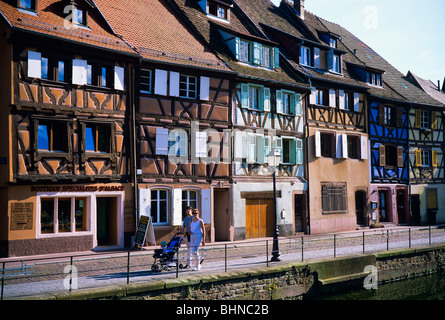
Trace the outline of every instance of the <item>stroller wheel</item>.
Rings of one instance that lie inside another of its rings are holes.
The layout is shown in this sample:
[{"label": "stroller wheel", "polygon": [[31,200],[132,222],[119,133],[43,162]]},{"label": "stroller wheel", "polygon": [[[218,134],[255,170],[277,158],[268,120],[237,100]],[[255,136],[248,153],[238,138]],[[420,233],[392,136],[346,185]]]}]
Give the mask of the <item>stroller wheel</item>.
[{"label": "stroller wheel", "polygon": [[185,268],[184,267],[182,263],[180,264],[179,264],[178,268],[181,269]]},{"label": "stroller wheel", "polygon": [[167,265],[164,265],[163,267],[163,271],[168,271],[169,269]]},{"label": "stroller wheel", "polygon": [[156,264],[153,264],[151,268],[152,271],[155,272],[159,272],[160,270],[160,266]]}]

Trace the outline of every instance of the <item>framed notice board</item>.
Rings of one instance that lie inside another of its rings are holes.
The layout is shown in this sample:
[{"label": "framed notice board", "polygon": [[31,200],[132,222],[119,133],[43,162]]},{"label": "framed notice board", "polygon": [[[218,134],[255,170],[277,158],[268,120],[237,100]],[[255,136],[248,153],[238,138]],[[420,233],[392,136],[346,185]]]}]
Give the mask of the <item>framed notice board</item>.
[{"label": "framed notice board", "polygon": [[140,217],[138,226],[135,238],[135,240],[134,244],[137,244],[143,246],[144,244],[147,231],[150,219],[150,217],[142,215]]}]

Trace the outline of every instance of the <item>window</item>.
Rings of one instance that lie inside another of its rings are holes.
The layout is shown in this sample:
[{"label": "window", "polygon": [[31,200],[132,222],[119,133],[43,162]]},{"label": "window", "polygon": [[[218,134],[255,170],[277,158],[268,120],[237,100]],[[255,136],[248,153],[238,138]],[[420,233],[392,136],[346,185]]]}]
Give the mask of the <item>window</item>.
[{"label": "window", "polygon": [[360,148],[360,137],[358,136],[352,136],[348,135],[347,137],[347,141],[348,157],[352,159],[360,159],[360,153],[361,155]]},{"label": "window", "polygon": [[182,217],[183,221],[186,216],[186,208],[189,206],[193,208],[193,209],[198,208],[198,192],[193,190],[182,190]]},{"label": "window", "polygon": [[90,85],[93,85],[93,66],[91,64],[87,64],[87,79],[86,83]]},{"label": "window", "polygon": [[329,40],[329,44],[331,48],[337,48],[337,39],[333,38],[330,38]]},{"label": "window", "polygon": [[85,150],[89,152],[110,153],[111,129],[110,125],[94,124],[87,124],[85,128]]},{"label": "window", "polygon": [[249,62],[250,60],[250,43],[246,41],[240,39],[239,60],[245,62]]},{"label": "window", "polygon": [[86,11],[82,9],[76,8],[73,13],[73,23],[76,24],[85,26],[88,24],[86,23],[87,19],[86,15],[87,15]]},{"label": "window", "polygon": [[321,156],[324,157],[330,158],[334,158],[335,156],[334,149],[335,151],[335,135],[331,133],[320,133],[320,138]]},{"label": "window", "polygon": [[295,139],[282,138],[282,158],[281,162],[284,164],[295,164],[296,162],[296,143]]},{"label": "window", "polygon": [[180,75],[180,79],[179,90],[180,97],[196,99],[197,97],[197,78],[192,76],[182,75]]},{"label": "window", "polygon": [[101,66],[100,69],[99,83],[101,87],[106,88],[112,88],[113,86],[113,71],[111,67],[109,66]]},{"label": "window", "polygon": [[322,194],[322,210],[323,214],[345,213],[347,209],[347,196],[346,183],[328,183],[326,184],[322,184],[321,192]]},{"label": "window", "polygon": [[366,71],[366,82],[369,84],[377,86],[382,87],[382,75],[378,73]]},{"label": "window", "polygon": [[415,151],[416,168],[417,167],[437,167],[438,165],[437,152],[436,150],[423,150],[419,149]]},{"label": "window", "polygon": [[432,210],[436,210],[438,209],[437,196],[437,189],[427,189],[427,210],[432,209]]},{"label": "window", "polygon": [[354,109],[354,99],[353,94],[349,92],[345,92],[344,95],[344,109],[346,110],[353,111]]},{"label": "window", "polygon": [[332,71],[336,73],[341,73],[341,60],[339,55],[333,55],[333,69]]},{"label": "window", "polygon": [[300,62],[302,65],[311,66],[311,52],[310,48],[302,46],[301,45],[300,58]]},{"label": "window", "polygon": [[39,121],[38,127],[37,140],[37,149],[50,152],[68,152],[68,145],[67,124],[63,123],[44,121]]},{"label": "window", "polygon": [[88,231],[87,218],[87,198],[70,197],[68,198],[42,198],[40,201],[40,234],[50,234],[74,232],[84,231]]},{"label": "window", "polygon": [[18,7],[24,9],[36,11],[36,6],[37,8],[36,1],[37,0],[18,0]]},{"label": "window", "polygon": [[430,127],[430,122],[429,111],[421,110],[420,113],[420,127],[423,129],[429,129]]},{"label": "window", "polygon": [[318,105],[323,105],[327,106],[329,103],[328,93],[327,90],[320,89],[316,89],[316,96],[315,103]]},{"label": "window", "polygon": [[292,91],[282,90],[276,90],[276,97],[277,113],[292,115],[302,115],[301,95],[296,93]]},{"label": "window", "polygon": [[57,80],[63,82],[65,81],[65,62],[63,61],[58,61],[57,68]]},{"label": "window", "polygon": [[261,66],[266,67],[264,68],[269,68],[272,66],[271,61],[271,52],[272,48],[264,46],[262,46],[262,51]]},{"label": "window", "polygon": [[390,126],[395,126],[396,124],[396,118],[395,109],[389,106],[384,106],[383,110],[384,114],[383,115],[384,119],[384,124]]},{"label": "window", "polygon": [[220,4],[209,1],[208,7],[209,9],[209,14],[217,17],[223,19],[227,20],[228,18],[228,11],[227,7],[220,5]]},{"label": "window", "polygon": [[270,88],[266,88],[262,86],[250,84],[241,84],[240,87],[241,90],[240,95],[241,108],[248,108],[256,110],[270,111]]},{"label": "window", "polygon": [[151,93],[152,83],[152,71],[150,70],[145,69],[141,69],[140,78],[140,92],[143,93]]},{"label": "window", "polygon": [[175,130],[169,132],[168,135],[168,144],[169,146],[168,153],[170,156],[179,157],[187,159],[188,157],[188,151],[187,153],[188,147],[187,149],[188,143],[187,133],[183,130],[179,129],[175,129]]},{"label": "window", "polygon": [[399,167],[399,168],[404,166],[404,148],[393,145],[380,145],[379,148],[379,165],[383,167]]},{"label": "window", "polygon": [[154,224],[168,224],[168,191],[160,189],[161,190],[151,190],[151,208],[150,206],[152,220]]},{"label": "window", "polygon": [[288,93],[284,92],[283,93],[282,97],[283,99],[283,112],[286,114],[290,114],[294,113],[290,111],[292,111],[292,106],[293,104],[292,99],[292,95]]},{"label": "window", "polygon": [[44,79],[49,79],[50,74],[49,59],[45,57],[42,57],[41,60],[41,65],[42,63],[41,70],[41,78]]}]

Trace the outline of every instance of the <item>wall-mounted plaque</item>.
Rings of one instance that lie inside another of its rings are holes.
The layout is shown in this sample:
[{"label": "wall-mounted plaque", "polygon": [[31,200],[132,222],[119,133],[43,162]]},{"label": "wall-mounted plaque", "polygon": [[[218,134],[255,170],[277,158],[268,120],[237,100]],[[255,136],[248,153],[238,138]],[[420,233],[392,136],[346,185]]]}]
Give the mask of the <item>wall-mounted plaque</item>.
[{"label": "wall-mounted plaque", "polygon": [[25,203],[12,203],[11,208],[11,219],[10,230],[32,230],[33,224],[33,202],[27,202]]}]

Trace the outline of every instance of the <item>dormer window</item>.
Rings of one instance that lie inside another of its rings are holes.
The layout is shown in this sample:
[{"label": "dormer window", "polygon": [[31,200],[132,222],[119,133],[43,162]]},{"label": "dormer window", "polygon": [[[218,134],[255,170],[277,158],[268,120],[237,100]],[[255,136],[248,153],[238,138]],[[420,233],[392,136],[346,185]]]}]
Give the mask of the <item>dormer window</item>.
[{"label": "dormer window", "polygon": [[382,87],[383,85],[382,79],[382,75],[379,73],[368,71],[366,71],[366,83],[372,85]]},{"label": "dormer window", "polygon": [[230,7],[232,7],[232,4],[227,2],[228,1],[220,0],[200,0],[198,3],[203,10],[208,16],[213,17],[214,17],[225,20],[229,20],[229,17]]},{"label": "dormer window", "polygon": [[337,48],[337,40],[338,39],[334,38],[331,37],[329,41],[329,44],[331,48]]},{"label": "dormer window", "polygon": [[17,3],[17,7],[23,9],[34,11],[38,10],[37,9],[37,0],[18,0]]},{"label": "dormer window", "polygon": [[246,63],[252,66],[261,67],[269,69],[279,68],[279,48],[273,46],[273,43],[268,43],[266,44],[255,41],[257,39],[243,39],[225,31],[219,30],[227,45],[232,52],[235,58],[240,62]]}]

